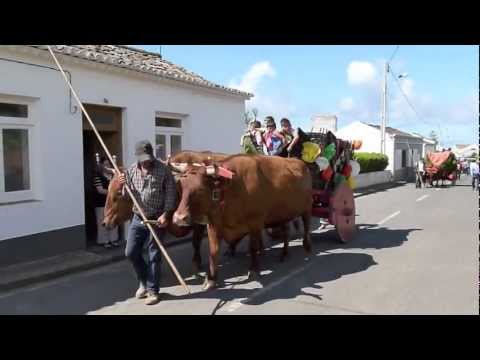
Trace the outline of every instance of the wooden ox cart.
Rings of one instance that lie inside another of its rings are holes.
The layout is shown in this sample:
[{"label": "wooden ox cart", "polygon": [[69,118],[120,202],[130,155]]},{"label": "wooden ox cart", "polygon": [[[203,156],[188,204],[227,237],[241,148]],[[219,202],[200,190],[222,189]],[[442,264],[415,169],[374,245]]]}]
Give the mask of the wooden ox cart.
[{"label": "wooden ox cart", "polygon": [[320,146],[321,151],[315,162],[308,163],[312,177],[313,191],[313,197],[312,216],[327,220],[332,225],[334,225],[339,236],[340,241],[347,242],[353,237],[356,231],[355,218],[355,204],[353,190],[353,177],[359,173],[360,167],[358,163],[353,160],[353,152],[361,147],[361,141],[356,141],[350,142],[336,138],[332,132],[325,130],[317,133],[308,133],[311,142],[315,143]]},{"label": "wooden ox cart", "polygon": [[432,188],[435,181],[435,186],[438,187],[438,182],[441,181],[443,186],[445,180],[450,181],[451,185],[455,186],[457,178],[457,160],[453,152],[449,151],[443,151],[439,152],[431,152],[427,154],[424,165],[425,171],[423,181],[425,184],[429,184]]}]

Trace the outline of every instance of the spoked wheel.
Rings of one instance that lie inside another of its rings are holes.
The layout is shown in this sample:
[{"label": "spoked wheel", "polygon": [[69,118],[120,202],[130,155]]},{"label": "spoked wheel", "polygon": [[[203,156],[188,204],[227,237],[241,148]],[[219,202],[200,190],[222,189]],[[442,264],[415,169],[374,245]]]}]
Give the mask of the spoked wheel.
[{"label": "spoked wheel", "polygon": [[341,183],[335,190],[330,201],[330,222],[335,226],[341,242],[345,243],[351,240],[355,234],[356,230],[355,217],[355,207],[353,191],[345,183]]}]

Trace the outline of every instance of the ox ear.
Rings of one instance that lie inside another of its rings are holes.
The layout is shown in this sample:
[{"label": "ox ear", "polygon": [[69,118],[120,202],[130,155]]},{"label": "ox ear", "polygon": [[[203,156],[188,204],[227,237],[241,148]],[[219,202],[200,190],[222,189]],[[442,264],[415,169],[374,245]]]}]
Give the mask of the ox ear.
[{"label": "ox ear", "polygon": [[223,177],[228,179],[232,179],[234,175],[235,174],[231,171],[223,167],[220,166],[216,168],[217,172],[217,176]]}]

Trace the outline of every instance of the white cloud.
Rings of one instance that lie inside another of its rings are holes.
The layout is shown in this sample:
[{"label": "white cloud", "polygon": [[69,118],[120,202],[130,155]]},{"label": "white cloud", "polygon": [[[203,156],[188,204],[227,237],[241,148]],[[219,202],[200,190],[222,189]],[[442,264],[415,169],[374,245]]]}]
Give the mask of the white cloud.
[{"label": "white cloud", "polygon": [[258,108],[258,117],[261,119],[268,115],[272,116],[276,119],[283,117],[287,117],[291,118],[296,113],[297,109],[295,105],[291,102],[289,94],[287,93],[288,89],[280,89],[270,86],[269,81],[275,78],[277,74],[276,70],[269,61],[263,61],[253,64],[246,73],[242,76],[240,81],[233,80],[229,82],[229,87],[253,93],[254,97],[250,100],[246,102],[246,106],[247,110],[254,108]]},{"label": "white cloud", "polygon": [[292,118],[295,114],[297,110],[296,106],[291,103],[288,98],[280,94],[267,95],[260,94],[247,103],[247,108],[257,108],[259,111],[258,115],[260,119],[264,118],[266,116],[273,116],[277,120],[283,117]]},{"label": "white cloud", "polygon": [[[420,132],[427,136],[432,129],[439,134],[443,144],[458,142],[475,142],[478,126],[478,94],[474,93],[470,96],[450,101],[436,99],[428,94],[419,93],[412,73],[408,78],[396,80],[389,73],[388,78],[388,101],[387,106],[388,116],[387,120],[388,126],[397,127],[403,130]],[[337,112],[342,126],[356,120],[380,123],[383,100],[383,76],[376,76],[384,72],[384,61],[371,62],[361,61],[353,61],[347,67],[348,83],[351,87],[352,95],[341,99],[337,105]],[[396,75],[403,72],[398,67],[394,70]],[[417,114],[412,110],[411,105],[416,110]]]},{"label": "white cloud", "polygon": [[348,83],[354,86],[361,85],[370,84],[375,81],[377,72],[373,64],[369,62],[363,61],[352,61],[347,68],[347,75]]},{"label": "white cloud", "polygon": [[264,78],[268,77],[272,78],[276,76],[276,72],[275,70],[269,61],[262,61],[254,64],[250,68],[244,75],[239,83],[232,80],[228,86],[239,90],[253,93],[257,90],[259,85]]}]

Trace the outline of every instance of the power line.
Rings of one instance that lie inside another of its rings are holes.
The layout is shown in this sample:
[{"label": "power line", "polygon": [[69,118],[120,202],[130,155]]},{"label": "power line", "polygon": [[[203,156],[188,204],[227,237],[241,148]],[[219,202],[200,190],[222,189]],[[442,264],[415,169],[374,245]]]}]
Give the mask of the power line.
[{"label": "power line", "polygon": [[[390,71],[398,86],[400,91],[408,104],[412,110],[416,115],[419,121],[429,126],[432,125],[422,119],[418,112],[411,102],[408,97],[403,90],[397,76],[390,66]],[[437,126],[440,132],[440,136],[443,137],[443,133],[440,125],[437,121]]]},{"label": "power line", "polygon": [[397,76],[393,71],[391,67],[390,66],[390,71],[398,86],[402,94],[407,102],[411,108],[415,113],[420,121],[424,122],[421,118],[417,111],[406,95],[401,86]]},{"label": "power line", "polygon": [[390,63],[395,55],[399,48],[399,46],[398,44],[388,62],[389,63]]}]

